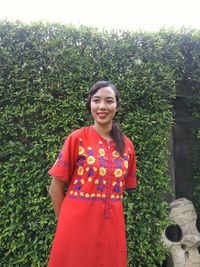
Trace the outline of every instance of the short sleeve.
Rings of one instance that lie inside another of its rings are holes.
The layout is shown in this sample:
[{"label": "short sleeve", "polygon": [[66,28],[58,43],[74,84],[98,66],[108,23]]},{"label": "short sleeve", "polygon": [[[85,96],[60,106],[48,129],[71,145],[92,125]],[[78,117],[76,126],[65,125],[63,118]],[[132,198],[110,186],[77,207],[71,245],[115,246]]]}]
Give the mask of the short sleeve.
[{"label": "short sleeve", "polygon": [[68,182],[72,177],[74,170],[76,166],[77,154],[78,148],[77,143],[77,139],[71,134],[66,138],[64,143],[61,149],[58,157],[56,161],[53,165],[48,172],[48,174],[61,180]]},{"label": "short sleeve", "polygon": [[129,146],[128,150],[129,148],[129,153],[128,166],[128,170],[127,175],[125,181],[125,188],[136,188],[137,184],[136,177],[136,158],[135,154],[134,147],[131,141],[130,141],[128,145]]}]

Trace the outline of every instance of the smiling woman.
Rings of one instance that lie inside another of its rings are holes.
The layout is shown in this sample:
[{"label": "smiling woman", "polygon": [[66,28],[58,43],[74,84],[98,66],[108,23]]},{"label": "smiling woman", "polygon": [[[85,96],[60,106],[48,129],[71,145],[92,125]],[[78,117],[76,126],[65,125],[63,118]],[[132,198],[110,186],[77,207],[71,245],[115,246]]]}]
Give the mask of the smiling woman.
[{"label": "smiling woman", "polygon": [[[50,256],[48,267],[81,267],[79,266],[90,267],[98,266],[105,267],[127,267],[127,259],[125,229],[122,200],[124,190],[127,188],[136,188],[136,162],[135,158],[134,147],[130,139],[124,135],[117,125],[113,120],[119,107],[119,93],[113,84],[106,81],[100,81],[93,85],[88,94],[87,103],[87,107],[92,114],[94,120],[94,124],[74,131],[67,137],[63,146],[59,157],[48,173],[53,176],[51,185],[49,190],[56,215],[58,218],[58,224]],[[64,195],[64,189],[67,182],[69,185],[66,195]]]},{"label": "smiling woman", "polygon": [[102,137],[108,141],[110,141],[110,138],[114,140],[116,147],[120,154],[123,154],[124,148],[124,139],[121,130],[117,125],[113,119],[118,111],[119,105],[119,101],[120,97],[118,91],[114,85],[105,81],[100,81],[93,85],[88,95],[87,104],[88,111],[91,112],[94,119],[94,128]]}]

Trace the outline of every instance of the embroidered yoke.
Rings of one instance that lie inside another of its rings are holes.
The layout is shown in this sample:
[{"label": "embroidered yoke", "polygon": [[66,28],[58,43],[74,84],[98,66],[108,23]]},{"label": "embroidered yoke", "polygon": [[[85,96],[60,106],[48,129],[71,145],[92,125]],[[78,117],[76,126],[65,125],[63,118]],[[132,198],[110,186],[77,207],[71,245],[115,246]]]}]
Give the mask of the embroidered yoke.
[{"label": "embroidered yoke", "polygon": [[55,236],[50,256],[48,267],[127,267],[126,243],[124,219],[122,202],[123,192],[125,188],[136,188],[136,163],[134,149],[132,142],[125,136],[125,152],[122,158],[116,150],[114,142],[108,142],[98,134],[92,126],[88,126],[73,132],[67,137],[61,150],[57,160],[48,173],[53,176],[69,183],[68,189],[64,200],[62,204]]}]

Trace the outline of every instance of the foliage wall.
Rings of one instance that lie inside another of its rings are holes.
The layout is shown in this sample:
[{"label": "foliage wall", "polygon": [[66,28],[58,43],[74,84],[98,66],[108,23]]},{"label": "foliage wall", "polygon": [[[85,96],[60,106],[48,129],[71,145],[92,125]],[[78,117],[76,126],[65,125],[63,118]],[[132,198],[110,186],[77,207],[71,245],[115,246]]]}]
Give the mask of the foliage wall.
[{"label": "foliage wall", "polygon": [[[51,245],[55,231],[56,222],[48,193],[48,189],[51,178],[47,175],[47,171],[56,159],[64,139],[72,130],[90,124],[91,120],[86,112],[85,103],[86,93],[94,82],[104,79],[109,80],[117,86],[121,93],[121,107],[117,120],[126,134],[134,141],[137,158],[138,188],[129,194],[125,193],[124,202],[129,262],[129,267],[148,267],[159,266],[165,258],[166,252],[160,241],[160,236],[168,222],[167,215],[167,205],[164,198],[165,192],[170,192],[169,183],[170,179],[167,166],[169,133],[173,123],[172,107],[176,84],[182,77],[185,70],[184,59],[179,44],[188,33],[178,34],[174,32],[162,31],[158,33],[100,32],[96,29],[84,27],[77,28],[69,25],[51,24],[45,24],[41,23],[26,25],[19,22],[13,23],[2,21],[0,25],[0,145],[1,168],[0,193],[0,258],[1,266],[14,266],[41,267],[46,266]],[[191,32],[189,39],[195,38]],[[198,40],[200,35],[195,33]]]}]

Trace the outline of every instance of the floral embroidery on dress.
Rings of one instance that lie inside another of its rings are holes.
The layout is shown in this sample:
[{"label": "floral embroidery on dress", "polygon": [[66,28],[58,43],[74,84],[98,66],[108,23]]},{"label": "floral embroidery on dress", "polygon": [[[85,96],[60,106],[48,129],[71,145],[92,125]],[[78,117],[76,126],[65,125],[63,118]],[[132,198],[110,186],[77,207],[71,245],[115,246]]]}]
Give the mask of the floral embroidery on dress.
[{"label": "floral embroidery on dress", "polygon": [[114,158],[113,161],[116,169],[117,168],[122,168],[123,166],[123,160],[120,156],[120,158]]},{"label": "floral embroidery on dress", "polygon": [[58,156],[58,158],[54,164],[55,165],[60,165],[66,167],[70,166],[69,165],[68,161],[66,161],[62,160],[62,155],[63,157],[62,151],[61,151]]},{"label": "floral embroidery on dress", "polygon": [[118,151],[115,151],[111,154],[113,154],[113,157],[118,158],[120,155]]},{"label": "floral embroidery on dress", "polygon": [[99,151],[98,149],[99,155],[98,155],[100,167],[99,170],[99,175],[100,175],[99,179],[95,180],[95,184],[97,184],[96,189],[99,191],[103,192],[105,188],[106,182],[105,176],[107,171],[106,170],[106,165],[107,167],[105,155],[106,154],[104,149],[103,146],[102,141],[99,141]]},{"label": "floral embroidery on dress", "polygon": [[105,156],[106,155],[105,151],[103,147],[102,141],[99,141],[99,155],[98,156],[100,164],[100,167],[102,167],[106,168],[107,167],[106,160],[107,160]]},{"label": "floral embroidery on dress", "polygon": [[95,174],[96,168],[92,166],[91,166],[87,168],[86,169],[87,173],[88,171],[88,176],[91,177],[93,177]]},{"label": "floral embroidery on dress", "polygon": [[86,154],[84,154],[85,150],[83,146],[83,143],[82,138],[79,138],[79,144],[78,153],[77,166],[83,166],[84,162],[86,158]]},{"label": "floral embroidery on dress", "polygon": [[119,168],[115,170],[114,173],[115,177],[121,177],[123,173],[121,169],[120,170]]},{"label": "floral embroidery on dress", "polygon": [[98,191],[102,191],[103,193],[104,189],[104,181],[102,175],[99,179],[97,187],[96,187]]},{"label": "floral embroidery on dress", "polygon": [[[115,169],[114,172],[114,177],[116,177],[116,179],[112,184],[113,188],[113,192],[118,193],[122,193],[122,189],[124,185],[124,178],[127,174],[128,162],[128,156],[124,153],[123,157],[121,157],[118,151],[113,151],[113,161]],[[125,171],[124,169],[125,167]]]},{"label": "floral embroidery on dress", "polygon": [[81,179],[81,176],[78,176],[76,180],[74,182],[75,186],[74,184],[74,189],[79,190],[80,190],[82,186],[85,182],[84,179]]},{"label": "floral embroidery on dress", "polygon": [[119,193],[121,189],[120,188],[120,182],[121,184],[120,178],[117,178],[116,181],[116,183],[113,189],[113,191]]},{"label": "floral embroidery on dress", "polygon": [[126,170],[124,172],[124,180],[126,180],[128,175],[128,162],[130,155],[130,148],[128,148],[128,155],[125,153],[123,157],[124,159],[124,165],[126,168]]},{"label": "floral embroidery on dress", "polygon": [[[82,180],[82,176],[84,173],[84,167],[83,169],[84,162],[86,158],[87,157],[83,154],[85,150],[83,147],[83,145],[82,138],[79,138],[80,144],[79,142],[78,154],[77,165],[78,167],[77,172],[78,176],[77,179],[74,180],[74,189],[77,190],[81,190],[83,184],[85,184],[85,182],[83,178]],[[76,192],[73,194],[78,195],[78,193]]]},{"label": "floral embroidery on dress", "polygon": [[78,154],[81,155],[83,154],[85,150],[84,149],[82,146],[79,146],[79,149]]},{"label": "floral embroidery on dress", "polygon": [[84,155],[80,155],[79,157],[78,155],[77,164],[79,166],[83,166],[84,162],[86,158],[86,156]]},{"label": "floral embroidery on dress", "polygon": [[[130,151],[128,150],[128,154],[124,153],[125,154],[121,157],[119,152],[115,150],[108,155],[101,140],[98,144],[99,147],[95,153],[91,146],[85,147],[81,138],[78,140],[80,141],[78,149],[78,157],[76,165],[77,165],[76,174],[77,172],[76,178],[73,183],[73,187],[71,188],[70,195],[75,198],[96,200],[101,199],[107,200],[108,195],[110,199],[115,200],[120,200],[122,197],[125,180],[128,174],[128,163]],[[87,191],[88,183],[93,184],[95,191]],[[113,177],[110,181],[108,177]],[[62,154],[58,157],[62,158]],[[84,187],[85,183],[87,185]]]},{"label": "floral embroidery on dress", "polygon": [[100,148],[99,151],[99,155],[104,157],[105,155],[105,150],[102,148]]},{"label": "floral embroidery on dress", "polygon": [[[107,210],[109,205],[109,201],[121,201],[125,185],[130,187],[130,180],[131,178],[135,179],[135,170],[129,161],[131,153],[134,153],[127,143],[126,152],[125,152],[122,157],[116,149],[114,142],[111,142],[109,148],[107,143],[100,139],[94,140],[90,140],[91,137],[84,135],[78,137],[78,143],[74,141],[72,147],[67,147],[71,139],[67,142],[65,144],[59,155],[55,165],[61,165],[59,171],[58,177],[61,177],[61,174],[66,177],[65,179],[69,181],[69,187],[68,196],[76,199],[87,200],[100,200],[105,201]],[[68,162],[74,152],[75,155],[74,162]],[[74,147],[76,143],[78,147]],[[72,180],[69,176],[72,176]]]},{"label": "floral embroidery on dress", "polygon": [[104,167],[100,167],[99,172],[99,173],[101,176],[105,176],[106,174],[106,169]]}]

